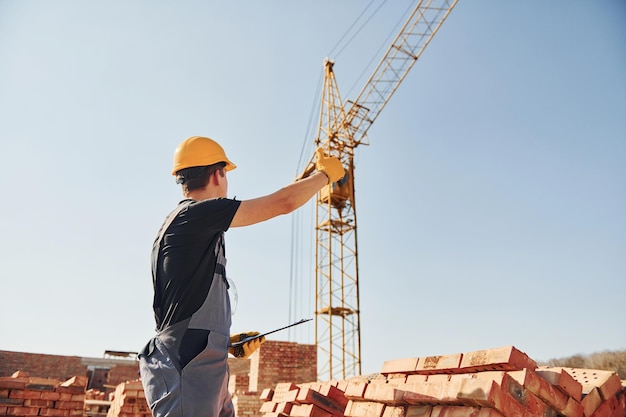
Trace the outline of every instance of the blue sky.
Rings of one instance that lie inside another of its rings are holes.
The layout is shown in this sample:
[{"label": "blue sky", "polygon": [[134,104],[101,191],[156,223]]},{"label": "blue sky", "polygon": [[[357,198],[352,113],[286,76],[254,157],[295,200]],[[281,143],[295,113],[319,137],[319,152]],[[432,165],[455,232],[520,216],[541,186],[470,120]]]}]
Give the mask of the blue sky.
[{"label": "blue sky", "polygon": [[[359,238],[363,373],[377,372],[388,359],[455,353],[513,344],[536,360],[626,348],[626,331],[623,326],[626,279],[626,7],[622,1],[461,1],[369,131],[370,146],[358,147],[355,175]],[[238,168],[229,175],[230,195],[242,199],[267,194],[291,181],[312,152],[323,58],[331,57],[343,99],[355,98],[402,20],[409,3],[388,1],[350,43],[338,43],[368,2],[346,1],[287,2],[31,1],[0,0],[0,135],[1,153],[0,258],[3,301],[0,305],[0,350],[100,357],[106,349],[137,351],[153,333],[149,255],[152,239],[165,216],[181,197],[170,171],[173,150],[184,137],[203,134],[220,141]],[[313,258],[302,256],[292,277],[291,248],[313,249],[313,204],[295,214],[227,233],[228,272],[237,284],[239,299],[233,331],[268,330],[289,323],[290,305],[312,318]],[[304,324],[288,336],[301,343],[313,343],[313,324]],[[291,279],[299,281],[300,296],[289,299]],[[287,340],[285,332],[274,335],[276,340]]]}]

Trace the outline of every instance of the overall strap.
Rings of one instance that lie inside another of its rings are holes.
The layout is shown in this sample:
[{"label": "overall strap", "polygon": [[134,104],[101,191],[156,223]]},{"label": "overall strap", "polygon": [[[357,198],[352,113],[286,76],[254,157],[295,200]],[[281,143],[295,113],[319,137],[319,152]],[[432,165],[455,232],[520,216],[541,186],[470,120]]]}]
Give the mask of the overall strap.
[{"label": "overall strap", "polygon": [[158,246],[163,238],[166,231],[178,214],[192,202],[192,200],[188,200],[183,202],[175,209],[170,213],[164,222],[153,244],[153,248]]},{"label": "overall strap", "polygon": [[[158,261],[160,257],[160,250],[165,232],[180,212],[191,204],[194,200],[188,200],[179,204],[179,206],[170,213],[164,222],[153,244],[151,258],[152,278],[155,294],[155,301],[159,295],[157,293],[158,289],[156,281],[156,276],[158,268]],[[154,314],[160,317],[160,311],[159,314]]]}]

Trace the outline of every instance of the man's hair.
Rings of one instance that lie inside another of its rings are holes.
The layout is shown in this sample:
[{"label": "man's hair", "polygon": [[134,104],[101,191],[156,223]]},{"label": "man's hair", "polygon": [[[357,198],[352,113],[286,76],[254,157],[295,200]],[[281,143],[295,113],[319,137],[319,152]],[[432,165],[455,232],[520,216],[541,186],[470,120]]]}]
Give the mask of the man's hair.
[{"label": "man's hair", "polygon": [[218,163],[206,166],[192,167],[182,169],[176,172],[176,182],[182,184],[183,190],[186,193],[198,189],[205,188],[210,178],[214,173],[219,171],[220,176],[224,177],[224,169],[227,163],[223,162]]}]

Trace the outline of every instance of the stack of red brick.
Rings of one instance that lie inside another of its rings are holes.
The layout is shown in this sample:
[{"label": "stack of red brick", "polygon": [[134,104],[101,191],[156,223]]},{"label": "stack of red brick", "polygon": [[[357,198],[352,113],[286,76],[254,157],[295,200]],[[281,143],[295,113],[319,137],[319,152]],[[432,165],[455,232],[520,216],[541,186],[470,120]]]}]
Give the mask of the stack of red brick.
[{"label": "stack of red brick", "polygon": [[55,379],[35,377],[31,377],[27,372],[17,371],[10,377],[0,377],[0,415],[15,416],[39,416],[62,417],[82,417],[84,413],[84,405],[87,377],[77,376],[73,377],[63,382]]},{"label": "stack of red brick", "polygon": [[115,392],[111,394],[111,404],[106,417],[151,417],[151,412],[147,404],[143,388],[140,380],[134,380],[121,383],[116,388]]},{"label": "stack of red brick", "polygon": [[263,401],[260,411],[264,417],[296,416],[301,417],[507,417],[626,417],[626,388],[615,372],[566,368],[540,367],[524,353],[512,346],[460,354],[402,359],[385,362],[381,374],[367,378],[361,377],[321,384],[278,384],[274,390],[269,389],[260,394]]}]

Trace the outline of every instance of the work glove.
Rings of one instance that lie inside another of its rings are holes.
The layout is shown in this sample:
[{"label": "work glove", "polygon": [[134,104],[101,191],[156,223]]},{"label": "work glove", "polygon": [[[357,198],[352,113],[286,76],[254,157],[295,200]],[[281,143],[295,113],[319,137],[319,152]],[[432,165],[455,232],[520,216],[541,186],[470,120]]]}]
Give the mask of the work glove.
[{"label": "work glove", "polygon": [[[251,340],[250,341],[237,346],[232,346],[228,348],[229,353],[235,357],[240,358],[247,358],[253,354],[265,341],[265,336]],[[259,332],[249,332],[245,333],[242,333],[230,336],[230,343],[232,344],[243,340],[247,338],[255,336],[259,334]]]},{"label": "work glove", "polygon": [[325,156],[322,148],[321,147],[316,150],[316,170],[323,173],[327,176],[329,180],[329,184],[333,183],[344,177],[345,173],[344,167],[337,157],[329,157]]}]

